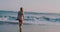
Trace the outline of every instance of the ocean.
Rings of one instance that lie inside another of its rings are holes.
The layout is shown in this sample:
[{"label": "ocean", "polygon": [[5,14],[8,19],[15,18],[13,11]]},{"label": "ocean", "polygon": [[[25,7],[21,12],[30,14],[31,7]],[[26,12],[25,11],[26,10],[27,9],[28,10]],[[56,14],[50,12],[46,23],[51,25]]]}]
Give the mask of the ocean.
[{"label": "ocean", "polygon": [[[35,32],[35,30],[37,31],[40,32],[40,31],[45,31],[44,29],[44,27],[47,28],[49,27],[49,30],[51,28],[51,25],[53,27],[54,30],[56,28],[57,29],[56,27],[58,26],[58,27],[60,27],[60,14],[59,13],[38,13],[38,12],[24,12],[24,25],[23,25],[23,32]],[[0,32],[19,32],[19,24],[18,24],[18,20],[15,19],[17,18],[17,14],[19,13],[14,11],[4,11],[4,10],[0,10]],[[37,30],[36,29],[39,29],[40,31]],[[54,26],[57,26],[54,28]],[[36,27],[39,27],[39,28],[36,28]],[[32,28],[34,29],[32,30]],[[40,30],[40,29],[42,29],[42,30]],[[46,31],[48,31],[47,29]],[[43,26],[43,29],[42,26]],[[41,28],[39,29],[39,28]],[[35,27],[35,28],[34,28]],[[35,28],[36,28],[36,29]],[[50,31],[50,30],[49,31]]]}]

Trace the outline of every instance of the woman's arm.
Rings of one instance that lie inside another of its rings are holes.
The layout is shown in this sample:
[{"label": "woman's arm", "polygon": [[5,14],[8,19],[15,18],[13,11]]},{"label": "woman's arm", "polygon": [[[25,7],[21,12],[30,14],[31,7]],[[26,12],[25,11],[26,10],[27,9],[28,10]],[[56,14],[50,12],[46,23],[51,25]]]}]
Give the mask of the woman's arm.
[{"label": "woman's arm", "polygon": [[24,21],[24,12],[22,13],[23,19]]}]

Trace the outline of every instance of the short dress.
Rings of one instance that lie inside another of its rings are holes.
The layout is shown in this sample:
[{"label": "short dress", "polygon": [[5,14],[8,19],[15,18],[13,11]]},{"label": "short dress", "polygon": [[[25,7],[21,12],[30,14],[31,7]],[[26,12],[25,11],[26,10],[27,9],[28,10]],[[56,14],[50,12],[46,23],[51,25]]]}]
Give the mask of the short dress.
[{"label": "short dress", "polygon": [[18,13],[17,19],[19,20],[23,20],[23,18],[22,14],[23,14],[20,10]]}]

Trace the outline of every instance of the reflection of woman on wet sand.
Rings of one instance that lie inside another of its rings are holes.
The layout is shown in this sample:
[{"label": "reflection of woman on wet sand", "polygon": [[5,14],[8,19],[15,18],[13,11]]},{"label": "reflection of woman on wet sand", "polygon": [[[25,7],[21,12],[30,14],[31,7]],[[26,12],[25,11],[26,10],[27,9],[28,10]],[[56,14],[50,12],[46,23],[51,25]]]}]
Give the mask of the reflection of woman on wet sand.
[{"label": "reflection of woman on wet sand", "polygon": [[22,27],[24,19],[24,15],[23,8],[21,7],[19,12],[18,13],[17,19],[19,22],[19,24],[20,32],[22,32],[21,29],[22,31]]}]

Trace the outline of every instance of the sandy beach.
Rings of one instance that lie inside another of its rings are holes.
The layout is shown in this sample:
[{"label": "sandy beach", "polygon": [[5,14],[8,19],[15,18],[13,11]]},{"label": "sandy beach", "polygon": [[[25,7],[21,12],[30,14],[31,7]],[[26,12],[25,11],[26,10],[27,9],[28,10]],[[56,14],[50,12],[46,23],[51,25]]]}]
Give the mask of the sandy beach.
[{"label": "sandy beach", "polygon": [[60,32],[60,26],[56,25],[23,25],[23,31],[21,32]]},{"label": "sandy beach", "polygon": [[[39,25],[35,24],[37,25],[34,24],[32,25],[23,25],[22,28],[22,32],[60,32],[60,25],[45,25],[41,24]],[[17,23],[17,25],[15,24],[11,25],[13,24],[1,24],[0,27],[0,32],[19,32],[19,27]]]}]

